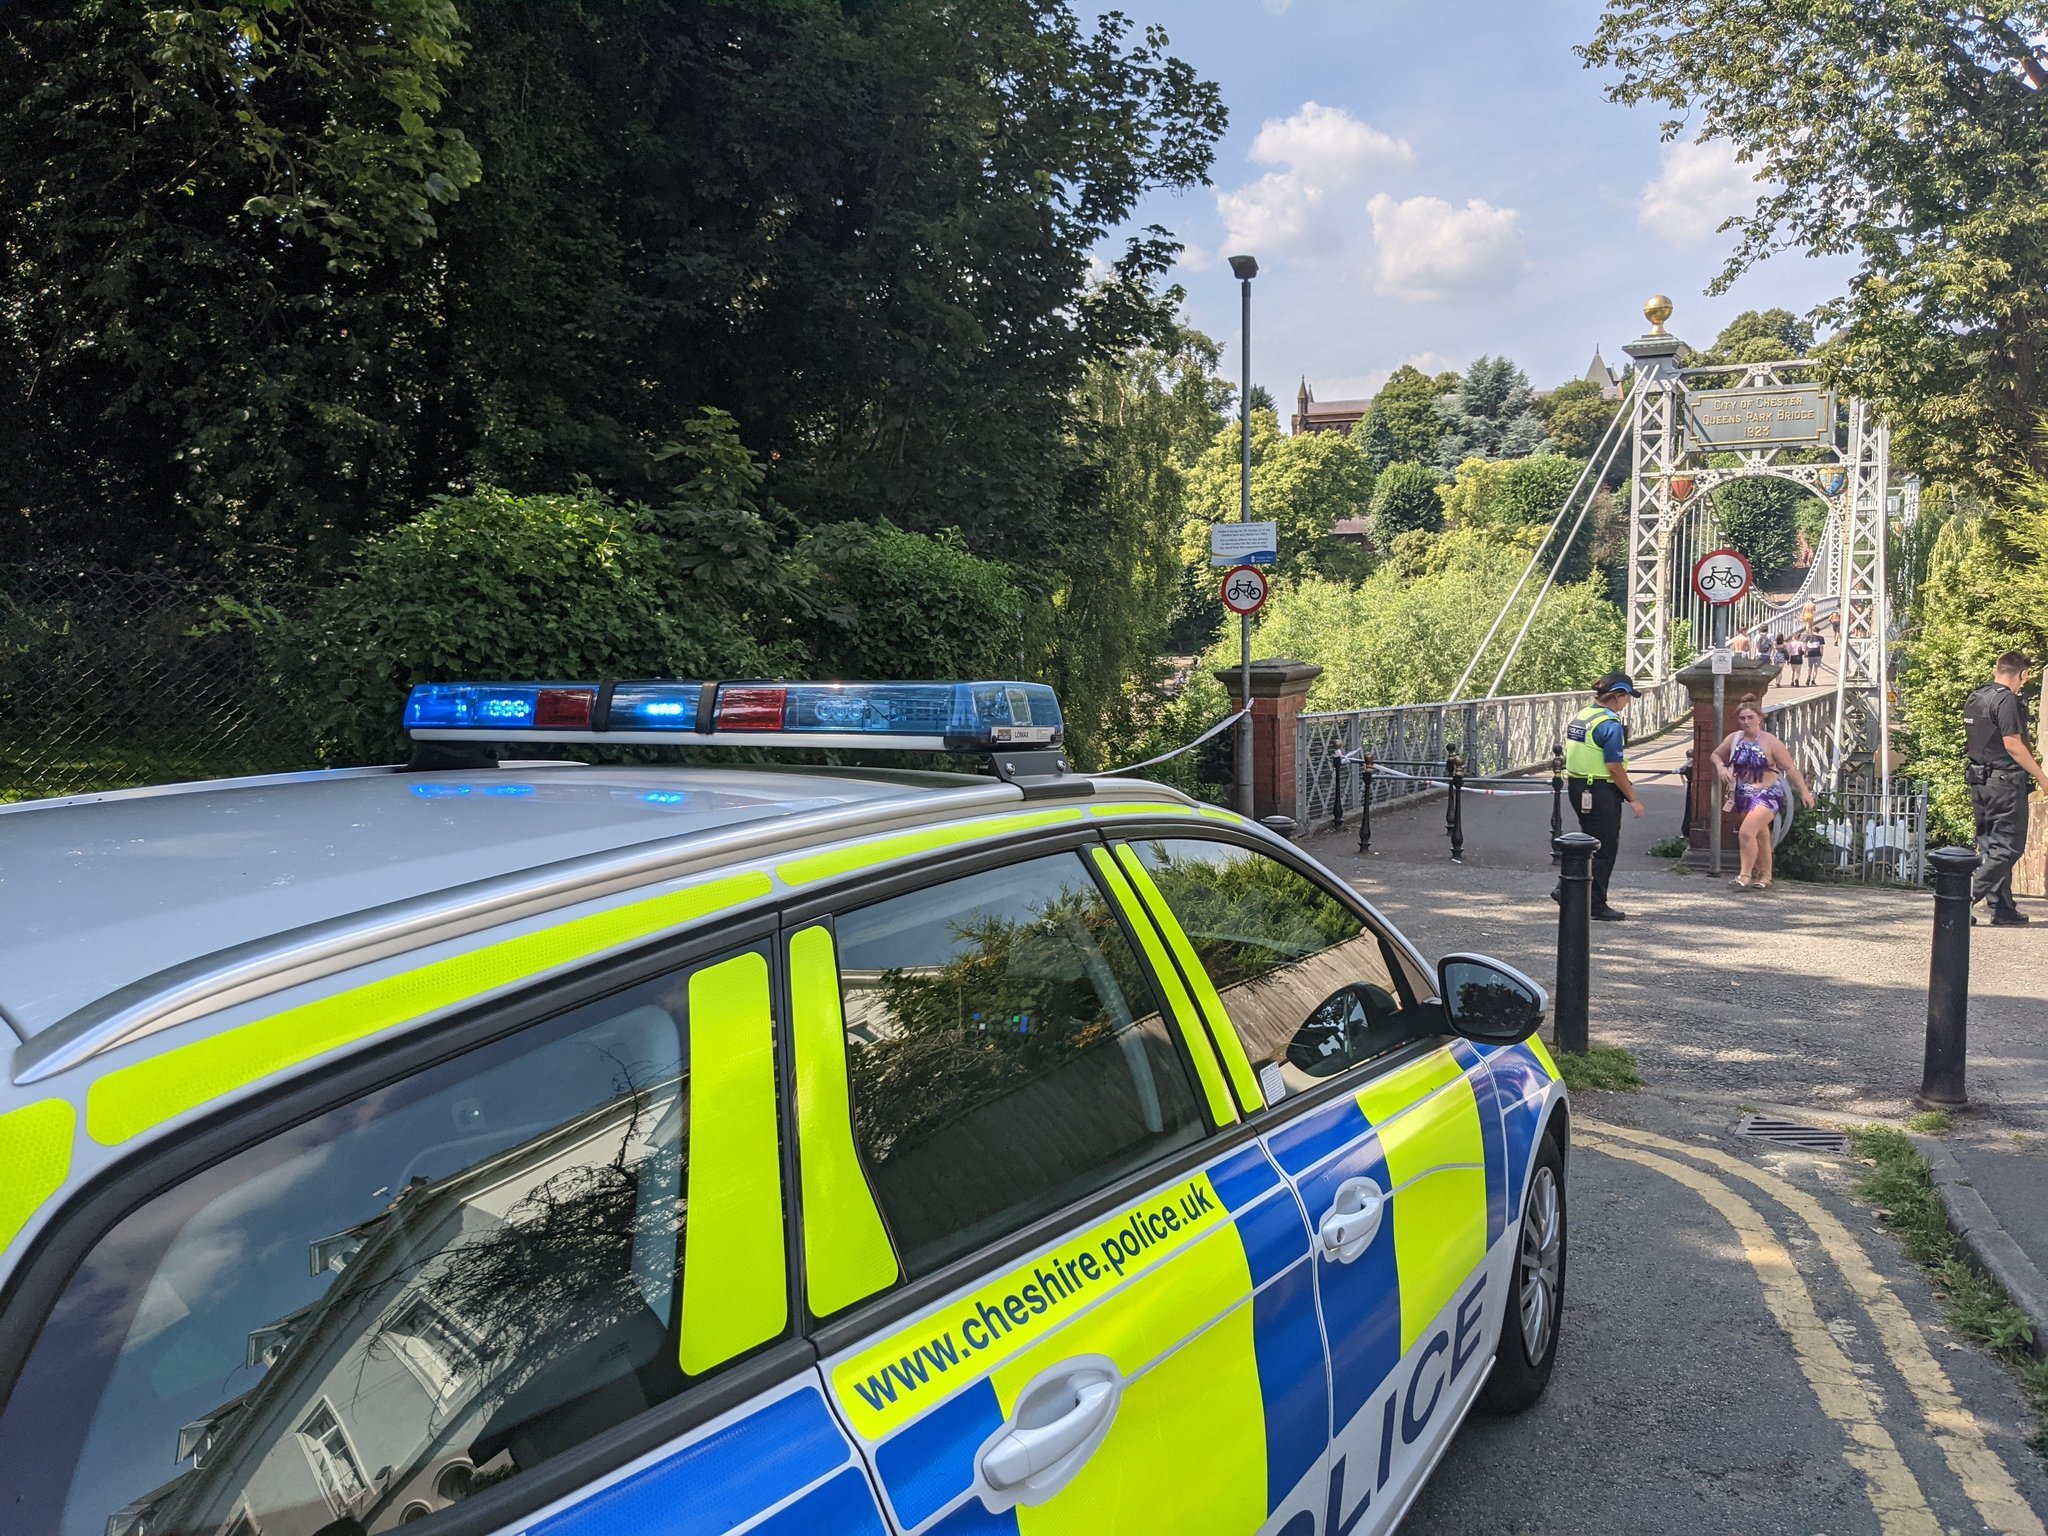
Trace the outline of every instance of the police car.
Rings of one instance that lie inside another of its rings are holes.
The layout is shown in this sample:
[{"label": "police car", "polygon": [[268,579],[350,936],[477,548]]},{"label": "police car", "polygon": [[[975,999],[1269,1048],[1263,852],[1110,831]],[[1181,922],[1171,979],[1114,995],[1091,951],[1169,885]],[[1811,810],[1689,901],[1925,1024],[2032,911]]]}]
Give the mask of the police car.
[{"label": "police car", "polygon": [[[1538,1038],[1542,991],[1498,962],[1456,954],[1433,968],[1357,895],[1266,829],[1154,785],[1068,772],[1051,691],[1022,684],[645,683],[421,686],[406,706],[416,763],[86,796],[0,812],[0,1524],[10,1536],[365,1536],[423,1520],[433,1532],[579,1536],[620,1533],[1358,1533],[1392,1529],[1470,1407],[1530,1404],[1552,1371],[1565,1272],[1566,1095]],[[769,766],[649,767],[501,760],[501,742],[903,747],[989,755],[994,775]]]}]

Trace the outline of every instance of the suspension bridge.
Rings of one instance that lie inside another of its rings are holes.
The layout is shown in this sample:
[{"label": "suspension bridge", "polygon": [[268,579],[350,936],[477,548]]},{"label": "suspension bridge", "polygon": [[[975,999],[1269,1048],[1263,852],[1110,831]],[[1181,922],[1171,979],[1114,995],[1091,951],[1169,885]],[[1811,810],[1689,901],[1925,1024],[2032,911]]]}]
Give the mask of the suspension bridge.
[{"label": "suspension bridge", "polygon": [[[1828,633],[1826,667],[1815,685],[1782,680],[1769,690],[1765,711],[1815,787],[1831,790],[1838,810],[1829,836],[1858,856],[1843,863],[1918,882],[1922,872],[1913,828],[1925,826],[1925,791],[1891,784],[1889,654],[1892,632],[1886,525],[1918,516],[1918,482],[1891,483],[1889,429],[1868,402],[1830,389],[1810,358],[1696,367],[1686,346],[1665,329],[1671,303],[1659,295],[1644,307],[1650,330],[1624,348],[1635,366],[1615,416],[1446,700],[1374,709],[1300,714],[1293,720],[1294,818],[1310,826],[1327,824],[1367,795],[1376,803],[1442,787],[1450,776],[1484,786],[1549,766],[1586,694],[1503,695],[1503,683],[1607,486],[1626,484],[1626,667],[1644,693],[1630,715],[1631,738],[1643,745],[1691,719],[1691,694],[1676,672],[1692,654],[1738,633],[1763,637],[1818,625]],[[1726,543],[1712,492],[1733,482],[1768,477],[1791,483],[1824,501],[1827,519],[1799,586],[1770,596],[1753,588],[1739,602],[1716,609],[1694,590],[1690,577],[1698,558]],[[1677,774],[1689,737],[1635,752],[1647,772]],[[1875,841],[1897,856],[1875,861],[1862,857]]]}]

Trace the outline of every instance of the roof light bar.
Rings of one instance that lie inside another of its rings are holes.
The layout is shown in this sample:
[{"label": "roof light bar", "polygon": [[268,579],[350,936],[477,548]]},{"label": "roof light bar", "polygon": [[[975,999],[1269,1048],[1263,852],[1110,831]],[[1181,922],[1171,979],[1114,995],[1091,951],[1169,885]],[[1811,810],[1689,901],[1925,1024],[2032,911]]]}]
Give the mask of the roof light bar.
[{"label": "roof light bar", "polygon": [[1044,684],[1003,681],[951,682],[796,683],[639,680],[614,684],[457,682],[419,684],[412,689],[405,711],[405,728],[418,741],[456,740],[888,748],[976,753],[1017,746],[1057,746],[1063,741],[1063,719],[1055,694]]}]

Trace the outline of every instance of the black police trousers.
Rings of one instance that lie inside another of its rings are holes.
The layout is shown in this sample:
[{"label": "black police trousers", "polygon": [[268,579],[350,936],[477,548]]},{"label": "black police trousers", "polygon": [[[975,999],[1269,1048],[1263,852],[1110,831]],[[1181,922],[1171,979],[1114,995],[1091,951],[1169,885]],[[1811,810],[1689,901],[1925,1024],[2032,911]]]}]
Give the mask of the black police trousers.
[{"label": "black police trousers", "polygon": [[[1975,829],[1976,848],[1982,860],[1972,879],[1972,901],[1988,901],[1995,910],[2012,910],[2014,905],[2011,889],[2012,872],[2027,843],[2031,781],[2023,774],[1994,773],[1983,783],[1970,783]],[[1978,771],[1973,769],[1970,776],[1974,781]]]},{"label": "black police trousers", "polygon": [[1609,906],[1609,884],[1618,859],[1620,833],[1625,802],[1618,787],[1610,780],[1575,779],[1568,781],[1572,807],[1582,832],[1597,839],[1600,845],[1592,865],[1592,909],[1597,911]]}]

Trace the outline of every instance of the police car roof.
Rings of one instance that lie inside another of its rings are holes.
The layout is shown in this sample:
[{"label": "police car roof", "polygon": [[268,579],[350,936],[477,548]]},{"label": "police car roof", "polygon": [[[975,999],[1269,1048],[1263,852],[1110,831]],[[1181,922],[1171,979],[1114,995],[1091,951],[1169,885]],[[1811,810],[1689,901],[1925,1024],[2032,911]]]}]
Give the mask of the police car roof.
[{"label": "police car roof", "polygon": [[964,775],[762,767],[607,767],[514,763],[470,772],[403,773],[387,768],[296,774],[0,806],[0,932],[7,934],[5,967],[0,967],[0,1015],[20,1039],[32,1038],[79,1009],[195,959],[414,898],[460,900],[458,889],[497,879],[543,879],[552,866],[661,843],[679,850],[713,839],[781,843],[814,822],[822,840],[860,835],[845,825],[849,813],[864,826],[937,819],[1016,802],[1022,791],[992,779]]}]

